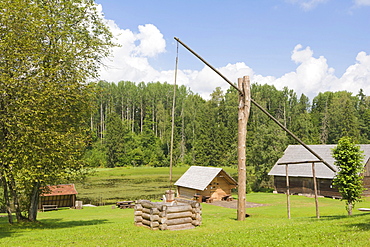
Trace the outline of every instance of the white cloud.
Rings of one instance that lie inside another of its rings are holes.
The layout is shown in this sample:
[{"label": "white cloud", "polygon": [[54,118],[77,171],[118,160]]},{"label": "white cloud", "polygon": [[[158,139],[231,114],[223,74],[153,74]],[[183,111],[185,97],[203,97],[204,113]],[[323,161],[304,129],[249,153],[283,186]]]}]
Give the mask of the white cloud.
[{"label": "white cloud", "polygon": [[261,82],[273,85],[280,89],[286,86],[289,88],[294,90],[299,95],[303,93],[311,98],[315,97],[319,92],[332,91],[340,91],[345,90],[357,94],[361,88],[363,89],[365,94],[370,95],[370,55],[368,55],[364,52],[359,52],[356,58],[356,63],[348,67],[345,73],[339,78],[334,75],[334,69],[329,67],[326,60],[322,55],[318,58],[313,58],[313,52],[308,46],[303,50],[301,45],[297,45],[294,49],[291,58],[293,62],[300,63],[295,71],[287,73],[280,78],[268,77],[260,77]]},{"label": "white cloud", "polygon": [[[303,10],[308,11],[314,8],[320,4],[325,3],[329,0],[289,0],[287,1],[294,4],[298,4]],[[367,0],[363,0],[361,1],[365,1]]]},{"label": "white cloud", "polygon": [[114,42],[120,45],[119,47],[114,47],[112,50],[112,56],[104,61],[105,67],[101,68],[100,77],[102,80],[113,81],[127,80],[136,82],[147,81],[151,81],[155,78],[160,76],[161,73],[155,70],[149,63],[148,58],[157,56],[157,55],[165,52],[166,43],[160,31],[153,24],[139,25],[136,33],[128,29],[120,29],[115,22],[111,20],[107,20],[107,25],[109,26],[112,33],[115,38]]},{"label": "white cloud", "polygon": [[[274,85],[277,89],[281,89],[285,87],[292,89],[299,95],[303,93],[312,99],[315,96],[320,92],[346,90],[357,94],[361,87],[366,95],[370,95],[370,56],[363,52],[358,53],[356,59],[356,63],[348,67],[345,73],[339,78],[334,75],[334,69],[330,68],[325,57],[321,56],[315,58],[313,52],[310,47],[304,47],[299,44],[294,47],[291,56],[291,60],[297,64],[295,71],[289,72],[279,78],[263,75],[255,74],[252,68],[242,62],[227,65],[223,67],[217,68],[228,79],[236,83],[237,78],[249,75],[252,83],[257,82],[261,84],[267,84]],[[155,81],[174,83],[174,70],[160,71],[153,68],[149,62],[148,58],[157,56],[165,51],[166,43],[160,31],[154,25],[150,24],[139,26],[136,33],[128,29],[121,29],[112,21],[107,21],[120,46],[113,49],[113,57],[106,62],[106,68],[102,68],[100,74],[102,79],[111,82],[117,82],[123,80],[137,82],[150,82]],[[199,94],[205,98],[209,98],[209,96],[216,87],[220,87],[225,92],[230,86],[218,75],[206,66],[201,70],[178,70],[177,84],[189,87],[192,91]]]},{"label": "white cloud", "polygon": [[[186,86],[190,87],[192,91],[197,93],[205,98],[209,98],[209,96],[216,87],[220,87],[225,92],[230,86],[226,81],[208,67],[205,66],[201,71],[186,71],[181,75],[187,77],[188,79],[182,78],[182,81],[186,81]],[[232,82],[236,84],[236,78],[242,77],[246,75],[252,76],[254,74],[253,70],[244,63],[238,63],[234,64],[228,64],[224,67],[217,69],[221,73]]]},{"label": "white cloud", "polygon": [[354,0],[355,5],[358,6],[370,6],[370,0]]},{"label": "white cloud", "polygon": [[321,56],[318,58],[313,58],[313,51],[307,46],[303,51],[301,45],[297,45],[294,49],[291,58],[293,61],[299,64],[296,71],[287,73],[281,77],[276,79],[272,83],[278,88],[282,88],[285,86],[296,91],[299,94],[303,93],[311,95],[316,94],[321,91],[331,90],[337,78],[334,75],[334,69],[329,67],[325,58]]},{"label": "white cloud", "polygon": [[370,55],[368,55],[364,52],[359,52],[356,58],[356,64],[349,66],[346,71],[343,75],[339,80],[338,85],[338,90],[345,90],[356,93],[362,88],[365,94],[370,95]]},{"label": "white cloud", "polygon": [[313,51],[309,48],[311,47],[306,47],[306,49],[302,50],[302,46],[303,45],[299,44],[297,45],[296,45],[292,53],[292,55],[291,57],[294,62],[298,63],[302,63],[308,60],[312,57],[313,53]]},{"label": "white cloud", "polygon": [[165,48],[166,44],[165,39],[164,41],[163,36],[160,32],[155,26],[151,24],[148,24],[143,26],[139,25],[139,32],[136,36],[136,40],[140,40],[140,43],[136,48],[138,55],[143,56],[153,57],[157,55],[158,54],[165,52]]}]

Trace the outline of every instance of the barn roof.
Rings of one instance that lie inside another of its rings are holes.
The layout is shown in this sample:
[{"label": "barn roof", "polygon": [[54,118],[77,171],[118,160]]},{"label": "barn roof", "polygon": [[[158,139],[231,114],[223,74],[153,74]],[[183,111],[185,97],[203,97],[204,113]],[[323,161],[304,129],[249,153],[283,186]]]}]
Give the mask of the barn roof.
[{"label": "barn roof", "polygon": [[227,173],[221,168],[209,167],[196,166],[192,166],[176,181],[175,185],[178,186],[190,188],[202,191],[209,185],[216,176],[224,177],[227,181],[231,184],[237,185],[237,182]]},{"label": "barn roof", "polygon": [[[335,172],[331,171],[325,164],[319,162],[317,158],[301,145],[289,145],[285,151],[283,156],[279,159],[271,170],[267,175],[282,176],[286,176],[285,166],[281,164],[289,164],[288,168],[288,172],[289,176],[294,177],[312,177],[312,163],[315,162],[315,169],[316,177],[321,178],[326,178],[331,179],[335,177]],[[337,171],[339,169],[334,165],[335,160],[332,156],[332,149],[336,147],[336,145],[307,145],[315,152],[325,161]],[[370,156],[370,145],[366,144],[361,144],[360,148],[364,153],[364,163],[368,163]]]},{"label": "barn roof", "polygon": [[42,194],[42,196],[48,196],[67,195],[71,195],[78,194],[78,193],[75,188],[74,184],[61,184],[63,185],[58,185],[48,186],[44,189],[45,193]]}]

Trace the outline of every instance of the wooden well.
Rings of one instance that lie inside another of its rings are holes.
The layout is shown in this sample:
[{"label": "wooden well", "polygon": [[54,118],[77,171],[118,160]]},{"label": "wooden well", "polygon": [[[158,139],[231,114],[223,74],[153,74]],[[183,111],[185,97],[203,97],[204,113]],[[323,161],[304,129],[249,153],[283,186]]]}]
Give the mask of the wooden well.
[{"label": "wooden well", "polygon": [[153,230],[179,230],[192,229],[197,226],[201,225],[202,218],[201,214],[202,212],[200,203],[195,201],[176,199],[172,202],[152,202],[148,200],[140,200],[136,201],[134,215],[134,219],[135,225],[139,226],[143,226],[149,228]]}]

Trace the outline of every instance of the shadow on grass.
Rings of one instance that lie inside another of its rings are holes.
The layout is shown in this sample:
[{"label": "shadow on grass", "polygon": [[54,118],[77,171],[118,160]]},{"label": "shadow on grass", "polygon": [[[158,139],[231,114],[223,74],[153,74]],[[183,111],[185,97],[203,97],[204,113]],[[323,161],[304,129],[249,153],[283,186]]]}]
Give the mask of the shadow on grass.
[{"label": "shadow on grass", "polygon": [[20,234],[24,231],[39,229],[57,229],[68,228],[93,225],[104,224],[108,222],[108,220],[103,219],[87,220],[65,221],[62,219],[43,219],[37,222],[28,222],[16,223],[11,226],[8,222],[8,218],[0,218],[0,239],[2,238],[9,237]]},{"label": "shadow on grass", "polygon": [[[346,215],[326,216],[321,217],[321,219],[328,220],[341,220],[346,219],[350,220],[352,219],[356,219],[357,222],[353,223],[344,224],[344,226],[356,231],[356,230],[369,231],[370,231],[370,220],[368,216],[370,216],[370,214],[368,213],[360,213],[362,214],[358,214],[350,216]],[[363,218],[363,222],[358,222],[361,218],[362,216]]]},{"label": "shadow on grass", "polygon": [[[366,216],[370,216],[370,214],[368,213],[359,213],[361,214],[356,214],[351,216],[345,215],[341,215],[325,216],[321,216],[320,219],[329,220],[333,220],[348,219],[361,217]],[[316,217],[311,217],[314,218]]]},{"label": "shadow on grass", "polygon": [[350,224],[346,225],[347,227],[355,229],[359,229],[363,231],[370,231],[370,221],[369,219],[368,223],[360,223]]}]

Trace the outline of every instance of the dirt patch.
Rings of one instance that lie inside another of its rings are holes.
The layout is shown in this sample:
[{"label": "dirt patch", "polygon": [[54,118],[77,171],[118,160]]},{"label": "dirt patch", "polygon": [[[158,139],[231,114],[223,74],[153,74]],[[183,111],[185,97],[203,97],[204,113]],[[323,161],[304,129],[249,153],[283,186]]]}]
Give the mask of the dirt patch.
[{"label": "dirt patch", "polygon": [[[214,201],[211,203],[209,203],[209,204],[222,207],[228,208],[237,209],[237,200],[232,200],[234,201]],[[267,206],[267,204],[261,204],[249,202],[246,202],[246,208],[250,208],[263,206]]]}]

